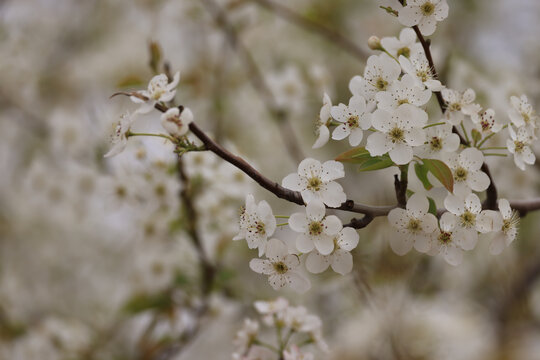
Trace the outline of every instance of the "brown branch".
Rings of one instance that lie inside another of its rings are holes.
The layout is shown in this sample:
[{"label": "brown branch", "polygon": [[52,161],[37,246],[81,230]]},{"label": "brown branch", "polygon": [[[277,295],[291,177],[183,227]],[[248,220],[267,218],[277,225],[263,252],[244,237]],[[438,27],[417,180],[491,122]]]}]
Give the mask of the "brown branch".
[{"label": "brown branch", "polygon": [[[496,209],[497,198],[498,194],[496,186],[487,164],[484,162],[481,169],[490,178],[490,184],[486,192],[486,199],[483,204],[483,208],[488,209]],[[423,48],[431,70],[435,79],[439,78],[438,74],[435,67],[430,49],[430,39],[426,40],[419,30],[418,26],[412,26]],[[443,114],[446,112],[446,104],[442,96],[441,92],[435,92],[439,105]],[[459,132],[454,125],[453,130],[460,138],[461,144],[468,145],[468,143]]]},{"label": "brown branch", "polygon": [[289,154],[296,162],[300,162],[304,157],[303,153],[300,147],[288,118],[288,114],[278,106],[277,102],[252,55],[241,40],[236,30],[229,21],[226,14],[214,0],[202,0],[203,5],[212,16],[215,23],[223,32],[232,49],[237,53],[246,70],[249,80],[266,107],[268,111],[277,123],[281,136]]},{"label": "brown branch", "polygon": [[309,32],[316,34],[324,38],[333,44],[341,48],[354,57],[361,61],[365,61],[368,55],[365,51],[356,44],[341,34],[319,23],[309,19],[282,5],[273,1],[267,0],[249,0],[265,8],[280,17],[295,25],[304,29]]}]

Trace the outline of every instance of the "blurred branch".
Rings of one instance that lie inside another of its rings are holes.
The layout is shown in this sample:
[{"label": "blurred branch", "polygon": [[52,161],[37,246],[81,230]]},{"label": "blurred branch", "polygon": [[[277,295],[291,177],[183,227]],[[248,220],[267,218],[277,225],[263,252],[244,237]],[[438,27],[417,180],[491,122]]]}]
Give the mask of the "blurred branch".
[{"label": "blurred branch", "polygon": [[253,57],[241,40],[236,30],[229,21],[225,12],[218,5],[214,0],[201,0],[204,6],[212,16],[216,24],[223,32],[232,49],[237,53],[246,70],[250,82],[253,87],[278,125],[279,131],[288,152],[295,161],[299,163],[304,157],[304,156],[289,120],[288,114],[282,109],[280,109],[258,66]]},{"label": "blurred branch", "polygon": [[270,0],[249,0],[266,9],[274,13],[274,14],[307,31],[320,36],[324,38],[333,44],[341,48],[348,53],[361,61],[365,61],[368,55],[363,49],[353,42],[339,33],[321,24],[301,15],[294,11],[280,4]]}]

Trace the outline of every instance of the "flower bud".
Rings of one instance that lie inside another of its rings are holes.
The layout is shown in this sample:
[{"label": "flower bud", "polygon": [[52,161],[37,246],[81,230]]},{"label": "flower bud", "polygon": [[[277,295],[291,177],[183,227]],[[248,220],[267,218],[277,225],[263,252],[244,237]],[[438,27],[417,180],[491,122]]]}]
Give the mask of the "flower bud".
[{"label": "flower bud", "polygon": [[370,49],[375,50],[383,50],[383,48],[380,41],[380,38],[376,36],[371,36],[368,40],[368,45]]}]

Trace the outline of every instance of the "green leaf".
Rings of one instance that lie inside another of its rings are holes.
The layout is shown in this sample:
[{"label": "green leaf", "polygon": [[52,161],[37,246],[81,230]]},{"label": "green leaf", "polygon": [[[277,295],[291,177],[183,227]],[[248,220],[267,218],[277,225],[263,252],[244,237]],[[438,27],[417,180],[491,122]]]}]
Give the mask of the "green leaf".
[{"label": "green leaf", "polygon": [[430,190],[433,186],[429,181],[427,175],[429,171],[427,167],[423,164],[415,163],[414,167],[416,175],[423,185],[426,190]]},{"label": "green leaf", "polygon": [[371,158],[363,163],[359,168],[359,171],[363,172],[367,171],[371,171],[378,170],[390,167],[394,165],[393,161],[388,157],[381,156],[383,157],[379,157]]},{"label": "green leaf", "polygon": [[442,183],[445,188],[451,192],[453,192],[453,185],[454,187],[453,177],[452,173],[449,167],[443,162],[439,160],[431,159],[422,159],[424,166]]},{"label": "green leaf", "polygon": [[394,165],[394,164],[387,154],[382,156],[378,156],[372,157],[369,152],[363,147],[358,147],[347,151],[339,155],[335,159],[336,161],[345,162],[356,164],[360,165],[359,171],[370,171],[382,169],[389,167]]},{"label": "green leaf", "polygon": [[435,201],[430,197],[428,197],[429,204],[429,208],[428,212],[436,216],[437,216],[437,207]]},{"label": "green leaf", "polygon": [[347,151],[339,155],[335,158],[335,160],[341,162],[362,163],[370,159],[372,157],[371,156],[367,150],[363,147],[358,147]]},{"label": "green leaf", "polygon": [[482,138],[482,136],[480,132],[478,130],[474,129],[473,129],[471,133],[472,138],[475,144],[479,142]]}]

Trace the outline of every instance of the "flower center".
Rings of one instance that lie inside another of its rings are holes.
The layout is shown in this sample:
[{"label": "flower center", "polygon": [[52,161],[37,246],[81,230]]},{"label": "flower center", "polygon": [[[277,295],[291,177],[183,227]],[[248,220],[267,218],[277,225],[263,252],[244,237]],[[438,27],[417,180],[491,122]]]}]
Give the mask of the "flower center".
[{"label": "flower center", "polygon": [[390,138],[393,143],[403,142],[404,140],[404,135],[405,135],[403,130],[397,127],[394,127],[389,133]]},{"label": "flower center", "polygon": [[279,262],[273,263],[274,270],[279,274],[283,274],[287,273],[288,269],[287,265],[283,262],[281,261]]},{"label": "flower center", "polygon": [[407,225],[407,229],[412,233],[417,233],[421,231],[422,231],[422,229],[420,221],[416,219],[410,219],[408,224]]},{"label": "flower center", "polygon": [[376,80],[375,84],[376,88],[381,91],[385,90],[387,88],[388,84],[387,80],[386,82],[382,77],[380,77]]},{"label": "flower center", "polygon": [[347,124],[349,128],[356,128],[360,125],[358,125],[359,116],[357,115],[350,114],[348,120],[347,119]]},{"label": "flower center", "polygon": [[407,104],[409,104],[409,102],[407,98],[403,99],[401,99],[398,101],[398,105]]},{"label": "flower center", "polygon": [[458,167],[455,171],[454,176],[454,180],[458,182],[461,182],[467,180],[468,171],[464,168],[462,167]]},{"label": "flower center", "polygon": [[398,57],[402,55],[408,58],[410,55],[410,49],[407,47],[402,47],[404,48],[400,48],[397,52],[397,55]]},{"label": "flower center", "polygon": [[420,7],[421,11],[424,16],[428,16],[434,13],[435,9],[435,8],[434,4],[429,1],[427,1]]},{"label": "flower center", "polygon": [[513,211],[511,217],[507,219],[503,219],[503,223],[501,231],[506,234],[512,229],[517,227],[519,223],[519,214],[515,211]]},{"label": "flower center", "polygon": [[440,151],[442,148],[442,143],[441,138],[433,136],[435,137],[432,137],[429,143],[430,147],[432,151]]},{"label": "flower center", "polygon": [[422,82],[427,82],[425,81],[429,80],[430,76],[429,72],[425,70],[418,70],[417,73],[417,77],[421,79]]},{"label": "flower center", "polygon": [[313,177],[308,180],[307,189],[309,190],[316,191],[320,191],[322,183],[321,179],[318,177]]},{"label": "flower center", "polygon": [[529,114],[525,112],[522,112],[521,114],[525,123],[529,123],[530,119]]},{"label": "flower center", "polygon": [[451,232],[441,231],[440,235],[438,237],[438,241],[443,244],[447,244],[451,243],[452,239],[452,234]]},{"label": "flower center", "polygon": [[487,131],[491,129],[491,125],[493,125],[487,120],[481,120],[480,123],[482,130],[483,131]]},{"label": "flower center", "polygon": [[457,103],[453,103],[449,105],[449,110],[452,111],[461,111],[461,104]]},{"label": "flower center", "polygon": [[525,143],[521,141],[516,141],[518,140],[514,141],[515,148],[515,152],[518,153],[519,153],[523,152],[525,145]]},{"label": "flower center", "polygon": [[466,228],[470,228],[474,226],[475,225],[476,215],[467,210],[460,216],[461,221],[461,225]]},{"label": "flower center", "polygon": [[259,221],[257,221],[254,226],[257,233],[262,235],[266,234],[265,228],[265,224],[263,222]]},{"label": "flower center", "polygon": [[310,236],[311,235],[319,235],[321,234],[323,230],[323,226],[321,222],[315,221],[314,221],[310,223],[308,227]]}]

